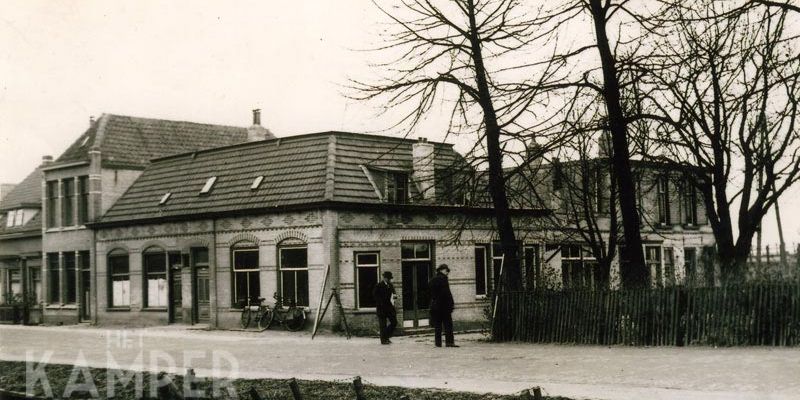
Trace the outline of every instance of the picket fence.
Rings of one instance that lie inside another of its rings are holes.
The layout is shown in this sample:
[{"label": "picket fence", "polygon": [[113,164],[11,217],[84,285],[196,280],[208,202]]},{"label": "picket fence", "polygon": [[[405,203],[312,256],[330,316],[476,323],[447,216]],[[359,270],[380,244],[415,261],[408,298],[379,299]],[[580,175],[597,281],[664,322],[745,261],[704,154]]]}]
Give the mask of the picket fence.
[{"label": "picket fence", "polygon": [[741,346],[747,345],[792,346],[800,345],[800,283],[783,283],[707,288],[692,288],[678,287],[632,290],[578,290],[513,292],[500,294],[497,303],[497,313],[492,325],[494,339],[500,341],[517,341],[541,343],[570,343],[581,344],[671,346],[698,345]]}]

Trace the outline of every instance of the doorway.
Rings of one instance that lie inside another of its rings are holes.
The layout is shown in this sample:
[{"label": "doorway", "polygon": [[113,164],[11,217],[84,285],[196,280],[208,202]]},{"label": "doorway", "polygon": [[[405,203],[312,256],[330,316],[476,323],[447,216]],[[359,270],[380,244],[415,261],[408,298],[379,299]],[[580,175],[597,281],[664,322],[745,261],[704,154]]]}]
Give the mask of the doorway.
[{"label": "doorway", "polygon": [[432,245],[428,242],[407,242],[401,244],[402,284],[403,308],[403,328],[412,328],[425,327],[430,325],[430,313],[429,309],[430,301],[430,292],[428,284],[433,274],[432,251]]},{"label": "doorway", "polygon": [[182,270],[181,254],[176,252],[171,252],[168,259],[169,265],[169,323],[178,323],[183,322],[182,286],[181,268]]},{"label": "doorway", "polygon": [[210,281],[209,268],[208,249],[203,248],[192,249],[193,277],[193,284],[194,312],[193,318],[195,323],[208,323],[210,320]]}]

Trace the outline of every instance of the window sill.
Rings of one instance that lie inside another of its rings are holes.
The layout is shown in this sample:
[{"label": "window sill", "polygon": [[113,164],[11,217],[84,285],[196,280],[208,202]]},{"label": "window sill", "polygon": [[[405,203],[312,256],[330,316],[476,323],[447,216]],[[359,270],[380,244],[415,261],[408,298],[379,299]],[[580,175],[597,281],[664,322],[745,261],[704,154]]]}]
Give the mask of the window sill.
[{"label": "window sill", "polygon": [[83,225],[78,225],[80,226],[57,227],[46,228],[45,233],[50,233],[67,232],[72,231],[85,230],[87,226]]},{"label": "window sill", "polygon": [[360,308],[358,309],[350,310],[349,313],[354,315],[369,314],[375,314],[376,312],[376,308]]},{"label": "window sill", "polygon": [[73,303],[69,303],[71,304],[49,304],[44,306],[45,309],[52,310],[59,310],[63,309],[70,310],[77,310],[77,305]]},{"label": "window sill", "polygon": [[168,311],[167,307],[145,307],[147,308],[143,308],[139,311],[146,312],[164,312]]},{"label": "window sill", "polygon": [[110,307],[105,309],[108,312],[127,312],[131,311],[131,308],[129,307]]},{"label": "window sill", "polygon": [[699,230],[700,228],[700,226],[696,224],[684,224],[683,227],[684,230]]},{"label": "window sill", "polygon": [[478,300],[483,300],[487,299],[487,295],[475,295],[475,299]]}]

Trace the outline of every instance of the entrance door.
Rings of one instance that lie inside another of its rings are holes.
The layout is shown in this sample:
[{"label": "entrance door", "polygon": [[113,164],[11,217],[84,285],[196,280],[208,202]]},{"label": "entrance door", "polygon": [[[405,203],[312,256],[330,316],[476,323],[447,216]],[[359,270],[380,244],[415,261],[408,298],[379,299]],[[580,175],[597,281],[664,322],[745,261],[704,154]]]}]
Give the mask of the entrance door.
[{"label": "entrance door", "polygon": [[429,313],[430,298],[429,281],[432,276],[433,269],[430,244],[426,242],[402,243],[401,255],[402,261],[402,285],[403,307],[403,327],[408,328],[429,326],[430,311]]},{"label": "entrance door", "polygon": [[180,253],[170,253],[169,256],[169,306],[169,317],[171,323],[182,322],[183,318],[182,291],[182,285],[181,270],[182,266]]},{"label": "entrance door", "polygon": [[203,267],[197,267],[195,270],[195,282],[194,286],[195,290],[196,307],[195,320],[200,323],[204,323],[210,321],[210,287],[209,270],[207,266]]}]

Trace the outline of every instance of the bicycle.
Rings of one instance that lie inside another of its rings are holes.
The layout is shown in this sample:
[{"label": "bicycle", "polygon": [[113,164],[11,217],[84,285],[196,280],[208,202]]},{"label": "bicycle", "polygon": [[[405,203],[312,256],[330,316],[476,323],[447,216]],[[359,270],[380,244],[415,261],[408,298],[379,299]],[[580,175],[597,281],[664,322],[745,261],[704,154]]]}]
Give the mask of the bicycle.
[{"label": "bicycle", "polygon": [[277,322],[285,327],[288,331],[298,331],[304,328],[306,320],[305,311],[303,307],[298,307],[293,299],[289,302],[288,306],[284,309],[282,298],[276,293],[272,296],[276,301],[274,309],[270,314],[270,320],[265,327],[269,328],[273,322]]},{"label": "bicycle", "polygon": [[257,326],[263,330],[268,328],[272,321],[273,317],[273,312],[269,306],[263,304],[264,298],[257,298],[255,299],[251,299],[258,303],[253,305],[250,298],[246,300],[246,304],[242,311],[240,323],[243,329],[247,329],[253,319]]}]

